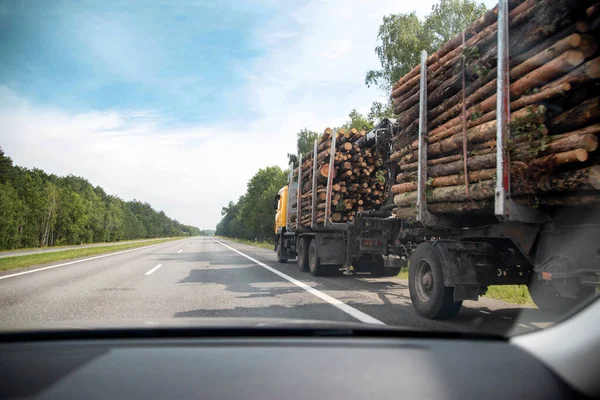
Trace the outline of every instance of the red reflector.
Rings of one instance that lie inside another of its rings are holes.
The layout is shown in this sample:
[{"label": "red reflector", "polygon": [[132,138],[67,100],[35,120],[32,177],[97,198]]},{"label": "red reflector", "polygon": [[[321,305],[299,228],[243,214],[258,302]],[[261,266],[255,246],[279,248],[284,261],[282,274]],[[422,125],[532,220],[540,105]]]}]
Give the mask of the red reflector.
[{"label": "red reflector", "polygon": [[551,280],[552,278],[552,274],[549,272],[542,272],[541,276],[542,278],[542,280]]}]

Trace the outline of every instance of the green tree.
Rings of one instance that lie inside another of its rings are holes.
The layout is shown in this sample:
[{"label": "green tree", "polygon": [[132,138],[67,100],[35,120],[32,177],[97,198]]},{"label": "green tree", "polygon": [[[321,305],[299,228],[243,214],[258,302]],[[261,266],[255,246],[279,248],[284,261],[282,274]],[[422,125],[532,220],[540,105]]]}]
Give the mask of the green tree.
[{"label": "green tree", "polygon": [[355,109],[353,109],[349,114],[349,119],[343,126],[344,129],[349,130],[354,128],[360,131],[363,130],[367,131],[371,130],[374,126],[373,121],[364,116]]},{"label": "green tree", "polygon": [[273,198],[287,182],[287,172],[276,166],[272,166],[259,170],[248,182],[246,193],[240,197],[237,203],[229,202],[228,206],[222,208],[222,218],[216,229],[216,235],[253,240],[271,240],[274,235],[274,221]]},{"label": "green tree", "polygon": [[15,172],[12,159],[5,155],[4,151],[0,147],[0,183],[5,183],[14,178]]},{"label": "green tree", "polygon": [[240,216],[249,233],[260,240],[264,240],[272,238],[274,234],[273,228],[274,224],[273,198],[282,187],[286,185],[287,181],[287,173],[276,166],[271,166],[260,170],[252,177],[248,183],[247,190],[244,203],[240,211]]},{"label": "green tree", "polygon": [[25,205],[19,198],[17,191],[8,183],[0,183],[0,249],[12,249],[20,247],[20,232],[25,221]]},{"label": "green tree", "polygon": [[376,101],[372,103],[371,109],[367,116],[368,119],[375,125],[382,120],[386,118],[393,118],[393,108],[390,100],[386,104]]},{"label": "green tree", "polygon": [[170,218],[163,212],[154,210],[149,204],[137,201],[125,202],[117,197],[109,195],[100,187],[94,187],[85,179],[71,175],[64,177],[50,175],[39,169],[30,170],[13,165],[11,159],[0,150],[0,249],[86,243],[167,236],[200,235],[200,230],[195,227],[182,224]]},{"label": "green tree", "polygon": [[296,133],[297,139],[297,143],[296,154],[288,153],[288,163],[293,164],[294,168],[298,166],[298,154],[306,154],[313,151],[314,141],[318,139],[320,135],[318,132],[312,131],[305,128]]},{"label": "green tree", "polygon": [[434,5],[430,14],[422,22],[417,16],[415,12],[389,15],[384,17],[377,36],[379,43],[376,47],[375,51],[381,63],[381,69],[368,71],[365,78],[366,86],[377,85],[388,93],[393,84],[420,62],[420,54],[423,49],[431,53],[441,45],[455,36],[486,11],[486,5],[469,0],[441,0],[439,4]]}]

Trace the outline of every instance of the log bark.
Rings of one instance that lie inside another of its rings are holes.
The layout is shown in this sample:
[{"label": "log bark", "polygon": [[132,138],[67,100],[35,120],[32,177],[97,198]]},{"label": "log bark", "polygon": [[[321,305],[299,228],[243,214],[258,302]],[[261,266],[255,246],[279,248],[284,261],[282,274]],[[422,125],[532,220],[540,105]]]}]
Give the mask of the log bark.
[{"label": "log bark", "polygon": [[536,93],[529,95],[522,96],[516,100],[512,101],[510,105],[512,110],[517,110],[522,108],[528,105],[540,102],[554,98],[563,95],[571,89],[571,83],[564,83],[561,85],[547,88]]},{"label": "log bark", "polygon": [[[469,185],[469,198],[467,198],[466,190],[464,185],[435,188],[427,192],[427,203],[452,202],[457,202],[469,200],[480,200],[494,197],[495,187],[495,181],[484,181],[482,182]],[[404,193],[394,196],[394,204],[399,207],[406,207],[415,204],[417,199],[417,191]]]},{"label": "log bark", "polygon": [[[440,131],[435,135],[430,134],[428,140],[429,144],[428,149],[428,154],[435,155],[455,149],[457,145],[462,146],[462,133],[455,132],[454,130]],[[511,114],[511,122],[523,124],[528,123],[543,123],[546,110],[543,106],[532,105],[526,108],[523,108]],[[494,120],[470,127],[467,131],[468,142],[483,141],[495,136],[496,120]],[[419,142],[413,142],[412,146],[417,147]]]},{"label": "log bark", "polygon": [[[465,42],[465,46],[470,47],[478,46],[479,47],[483,47],[490,44],[496,38],[497,30],[497,22],[495,22],[483,29],[475,35]],[[529,15],[529,10],[533,9],[536,4],[534,0],[526,0],[510,12],[509,15],[510,27],[513,27],[525,21],[522,21],[531,15]],[[432,64],[430,68],[431,72],[434,72],[445,64],[454,61],[460,54],[462,50],[462,45],[452,50],[442,57],[437,62]]]},{"label": "log bark", "polygon": [[600,57],[598,57],[585,63],[569,72],[569,73],[558,79],[542,87],[540,91],[543,91],[549,88],[560,86],[567,83],[573,86],[580,85],[592,80],[600,78]]},{"label": "log bark", "polygon": [[520,77],[540,67],[554,59],[568,50],[578,48],[582,42],[582,34],[574,33],[558,41],[551,46],[514,67],[510,71],[511,80],[516,78],[514,77]]},{"label": "log bark", "polygon": [[590,35],[582,35],[582,41],[580,47],[580,49],[583,53],[585,58],[586,57],[587,58],[595,54],[598,48],[597,44],[593,37]]},{"label": "log bark", "polygon": [[[465,93],[467,97],[466,102],[467,106],[477,103],[480,99],[488,97],[495,92],[496,84],[496,79],[497,71],[495,67],[483,77],[481,77],[467,85]],[[428,125],[434,127],[444,122],[450,118],[461,112],[462,104],[460,104],[462,98],[462,94],[460,91],[448,99],[428,112],[428,119],[432,122]]]},{"label": "log bark", "polygon": [[[435,187],[453,186],[457,185],[464,184],[465,180],[463,174],[454,174],[456,175],[445,176],[433,178],[428,184],[428,186]],[[486,169],[478,171],[473,171],[468,173],[468,179],[470,183],[493,179],[496,175],[496,168],[492,169]],[[398,194],[417,190],[417,182],[408,182],[404,183],[398,184],[392,186],[392,194]]]},{"label": "log bark", "polygon": [[[436,165],[428,169],[428,176],[433,177],[452,175],[457,174],[463,171],[463,160],[442,164]],[[472,171],[496,167],[496,154],[488,154],[486,155],[469,157],[467,160],[467,170]]]},{"label": "log bark", "polygon": [[[520,96],[530,89],[552,80],[560,76],[575,67],[583,63],[585,59],[582,51],[576,50],[568,50],[560,55],[512,83],[510,87],[511,96]],[[511,78],[513,79],[511,71]]]},{"label": "log bark", "polygon": [[532,160],[530,164],[535,166],[548,168],[557,165],[561,165],[571,163],[579,162],[583,162],[587,161],[588,157],[588,152],[583,149],[577,149],[565,152],[553,154],[538,158]]},{"label": "log bark", "polygon": [[596,150],[598,146],[598,138],[593,134],[583,134],[570,132],[571,133],[549,137],[553,140],[547,144],[545,140],[538,140],[528,143],[518,143],[512,152],[514,155],[516,152],[525,153],[529,150],[533,155],[538,156],[565,152],[578,149],[582,149],[591,152]]},{"label": "log bark", "polygon": [[400,113],[408,109],[418,103],[420,98],[419,85],[415,85],[413,89],[412,89],[407,93],[403,96],[399,97],[393,99],[394,109],[400,110],[397,112]]},{"label": "log bark", "polygon": [[[462,131],[462,118],[459,116],[449,121],[430,132],[428,136],[429,144],[453,135]],[[467,111],[467,117],[471,118],[474,112],[486,112],[483,116],[474,120],[469,120],[467,127],[468,128],[496,119],[496,112],[482,109],[482,102],[479,105],[468,110]],[[545,106],[531,105],[511,113],[511,122],[524,118],[533,113],[536,114],[544,114],[546,110]],[[496,100],[496,95],[494,95],[486,101],[486,104],[493,104]],[[414,145],[419,142],[413,142]]]},{"label": "log bark", "polygon": [[[545,193],[570,192],[581,189],[586,190],[594,189],[599,191],[600,185],[600,166],[593,166],[579,170],[569,171],[553,175],[548,174],[532,179],[522,175],[513,176],[511,182],[511,195],[518,196]],[[465,185],[459,185],[435,188],[427,192],[428,208],[430,203],[460,202],[470,200],[482,200],[494,198],[495,181],[489,180],[469,185],[469,198],[466,193]],[[417,192],[413,191],[399,194],[394,197],[394,204],[400,207],[412,206],[416,202]]]},{"label": "log bark", "polygon": [[558,131],[573,129],[584,126],[590,122],[597,120],[600,116],[600,97],[596,97],[589,99],[569,110],[568,110],[557,116],[550,121],[550,127]]}]

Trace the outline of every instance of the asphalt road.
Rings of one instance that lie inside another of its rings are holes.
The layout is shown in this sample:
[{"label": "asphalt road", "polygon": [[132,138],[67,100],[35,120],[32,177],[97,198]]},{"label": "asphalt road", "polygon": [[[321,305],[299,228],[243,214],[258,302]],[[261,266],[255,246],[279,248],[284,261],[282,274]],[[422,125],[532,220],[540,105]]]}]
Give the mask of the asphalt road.
[{"label": "asphalt road", "polygon": [[457,318],[450,321],[432,321],[418,316],[411,305],[406,281],[395,278],[372,278],[368,276],[316,277],[298,271],[295,262],[279,265],[272,251],[236,243],[197,237],[149,246],[63,265],[59,263],[0,273],[0,326],[49,321],[67,321],[160,318],[208,317],[238,317],[283,318],[381,323],[426,330],[484,332],[505,334],[514,329],[524,332],[549,325],[553,318],[535,309],[524,308],[484,297],[478,302],[466,302]]}]

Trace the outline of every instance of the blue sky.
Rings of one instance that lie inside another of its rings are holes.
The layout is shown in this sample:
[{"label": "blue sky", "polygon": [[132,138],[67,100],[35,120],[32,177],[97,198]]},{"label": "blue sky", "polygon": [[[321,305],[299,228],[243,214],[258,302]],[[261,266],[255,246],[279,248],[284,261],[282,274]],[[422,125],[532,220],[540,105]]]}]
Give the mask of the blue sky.
[{"label": "blue sky", "polygon": [[[377,44],[377,31],[385,14],[416,11],[424,17],[436,0],[409,2],[394,0],[312,0],[294,1],[254,0],[208,1],[190,0],[120,1],[0,0],[0,145],[17,165],[40,168],[58,175],[76,174],[124,199],[141,199],[185,223],[212,229],[220,219],[220,208],[244,193],[247,181],[260,169],[273,164],[286,168],[287,154],[295,151],[295,133],[304,128],[320,131],[344,123],[353,107],[366,114],[374,100],[383,100],[387,94],[363,84],[366,71],[380,67],[374,49]],[[488,7],[495,2],[486,0]]]},{"label": "blue sky", "polygon": [[163,2],[37,1],[3,2],[0,17],[0,80],[19,93],[40,104],[50,104],[74,111],[147,108],[158,111],[172,123],[183,124],[199,123],[235,115],[243,103],[229,96],[231,89],[244,83],[244,67],[261,55],[261,49],[253,39],[252,33],[256,26],[272,18],[275,11],[266,7],[234,6],[236,2]]}]

